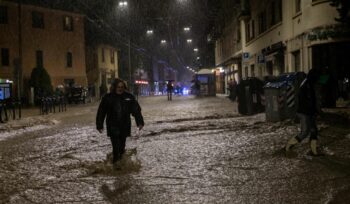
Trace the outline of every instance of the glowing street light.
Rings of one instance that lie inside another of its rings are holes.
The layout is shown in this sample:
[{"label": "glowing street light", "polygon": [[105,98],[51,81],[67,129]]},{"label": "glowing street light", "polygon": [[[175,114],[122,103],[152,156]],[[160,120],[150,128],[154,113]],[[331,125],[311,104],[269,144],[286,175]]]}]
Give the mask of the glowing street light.
[{"label": "glowing street light", "polygon": [[[127,21],[127,27],[126,32],[129,34],[130,34],[130,13],[126,11],[128,11],[128,1],[124,0],[120,0],[118,4],[118,9],[123,12],[120,12],[121,16],[123,13],[128,15],[126,17]],[[128,74],[129,76],[128,83],[131,87],[133,83],[132,76],[131,58],[131,42],[130,35],[129,35],[128,36],[128,71],[129,72]]]},{"label": "glowing street light", "polygon": [[126,7],[128,4],[128,2],[126,1],[120,1],[119,3],[119,7]]},{"label": "glowing street light", "polygon": [[192,39],[187,39],[187,43],[192,43]]},{"label": "glowing street light", "polygon": [[147,30],[146,34],[148,35],[152,35],[153,34],[153,30]]},{"label": "glowing street light", "polygon": [[161,40],[161,44],[166,44],[167,41],[165,40]]},{"label": "glowing street light", "polygon": [[184,31],[188,31],[186,32],[190,31],[190,27],[184,27]]},{"label": "glowing street light", "polygon": [[198,52],[199,51],[198,48],[194,48],[193,50],[194,52]]}]

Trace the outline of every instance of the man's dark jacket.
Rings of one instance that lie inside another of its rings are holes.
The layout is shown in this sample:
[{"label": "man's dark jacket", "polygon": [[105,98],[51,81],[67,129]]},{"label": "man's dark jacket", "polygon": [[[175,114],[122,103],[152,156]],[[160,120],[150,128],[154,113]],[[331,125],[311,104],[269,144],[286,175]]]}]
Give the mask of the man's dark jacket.
[{"label": "man's dark jacket", "polygon": [[125,93],[119,95],[115,93],[111,93],[107,94],[103,97],[101,102],[99,106],[96,118],[96,129],[103,129],[103,125],[105,117],[107,116],[106,120],[107,130],[107,136],[113,136],[120,135],[125,137],[130,136],[131,132],[131,123],[130,114],[134,116],[137,126],[144,125],[143,117],[141,113],[141,109],[138,103],[135,99],[133,95],[127,92],[123,92]]},{"label": "man's dark jacket", "polygon": [[317,114],[317,108],[316,95],[314,87],[312,83],[306,79],[302,84],[299,90],[299,94],[298,97],[299,103],[297,111],[297,113],[301,113],[306,115],[313,116]]}]

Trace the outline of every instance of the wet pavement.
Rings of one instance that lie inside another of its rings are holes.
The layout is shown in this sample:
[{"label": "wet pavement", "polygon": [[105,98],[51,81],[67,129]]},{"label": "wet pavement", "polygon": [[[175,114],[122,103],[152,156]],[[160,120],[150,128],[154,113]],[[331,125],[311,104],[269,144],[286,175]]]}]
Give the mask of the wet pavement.
[{"label": "wet pavement", "polygon": [[[331,111],[325,112],[319,123],[320,131],[320,147],[325,156],[313,157],[309,155],[308,141],[304,141],[296,147],[291,155],[286,156],[282,150],[287,139],[296,134],[298,125],[290,121],[271,123],[265,122],[265,115],[243,116],[238,114],[236,104],[223,97],[200,98],[179,96],[168,102],[165,97],[141,97],[140,100],[146,124],[143,131],[139,133],[133,127],[133,136],[127,139],[127,151],[117,169],[113,169],[108,156],[111,151],[111,146],[108,137],[104,134],[99,134],[95,129],[95,116],[97,104],[82,105],[72,108],[68,112],[25,118],[26,122],[17,122],[17,128],[0,130],[0,203],[159,203],[348,203],[350,199],[350,136],[348,115],[336,114]],[[25,129],[20,127],[19,123],[28,124]],[[16,126],[16,122],[11,122],[8,127]]]}]

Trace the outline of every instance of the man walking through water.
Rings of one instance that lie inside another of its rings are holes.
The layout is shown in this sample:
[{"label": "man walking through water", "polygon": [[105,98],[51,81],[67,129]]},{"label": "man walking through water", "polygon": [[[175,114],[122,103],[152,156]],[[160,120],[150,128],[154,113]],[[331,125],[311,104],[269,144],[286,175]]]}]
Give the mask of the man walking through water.
[{"label": "man walking through water", "polygon": [[319,81],[320,75],[318,71],[312,68],[307,75],[306,79],[302,83],[300,87],[298,97],[299,103],[297,111],[297,114],[300,120],[300,124],[301,128],[300,132],[297,136],[290,138],[285,147],[286,153],[289,153],[290,149],[295,145],[299,143],[309,135],[310,135],[310,144],[311,154],[315,156],[319,155],[317,148],[318,132],[316,120],[316,116],[319,111],[318,106],[315,88],[315,86]]},{"label": "man walking through water", "polygon": [[131,132],[131,122],[130,115],[132,115],[135,119],[138,129],[140,130],[144,127],[144,122],[140,107],[134,96],[126,91],[126,84],[123,80],[119,79],[115,79],[115,80],[111,87],[111,91],[103,97],[101,102],[99,106],[96,118],[96,126],[97,130],[101,133],[103,132],[103,124],[106,117],[107,134],[109,138],[110,137],[113,149],[113,164],[116,164],[117,161],[121,159],[125,149],[126,137],[130,136]]}]

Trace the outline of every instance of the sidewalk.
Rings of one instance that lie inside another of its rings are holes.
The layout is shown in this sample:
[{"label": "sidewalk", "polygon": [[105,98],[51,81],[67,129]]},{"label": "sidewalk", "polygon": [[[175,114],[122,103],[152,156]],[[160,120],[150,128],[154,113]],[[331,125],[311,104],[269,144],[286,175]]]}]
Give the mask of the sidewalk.
[{"label": "sidewalk", "polygon": [[92,102],[94,103],[80,104],[68,104],[66,110],[67,111],[59,112],[57,106],[55,113],[41,114],[39,107],[30,107],[22,108],[21,113],[21,119],[15,119],[14,121],[10,115],[9,120],[4,123],[0,123],[0,133],[1,135],[0,140],[7,136],[12,136],[20,133],[29,128],[33,128],[35,129],[39,128],[44,128],[59,123],[63,118],[68,117],[74,114],[75,115],[89,111],[96,106],[97,106],[98,102]]}]

